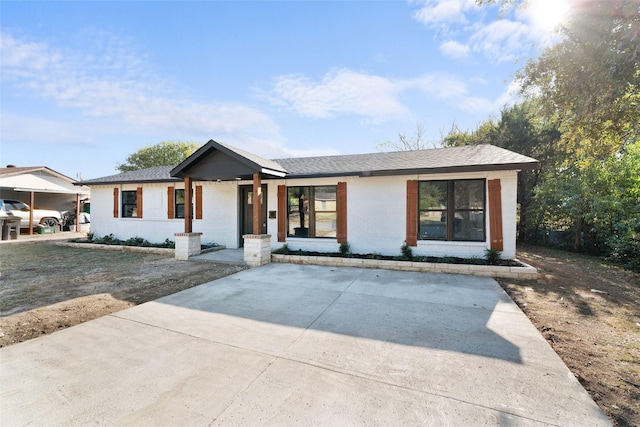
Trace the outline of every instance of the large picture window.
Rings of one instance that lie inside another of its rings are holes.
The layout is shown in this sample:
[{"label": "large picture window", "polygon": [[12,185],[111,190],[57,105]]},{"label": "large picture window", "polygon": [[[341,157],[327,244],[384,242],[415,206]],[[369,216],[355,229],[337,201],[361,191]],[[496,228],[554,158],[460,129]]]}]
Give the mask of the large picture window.
[{"label": "large picture window", "polygon": [[419,231],[419,240],[425,240],[478,241],[485,241],[485,180],[481,179],[471,180],[425,181],[419,182],[418,191]]},{"label": "large picture window", "polygon": [[287,210],[288,228],[287,235],[293,237],[326,238],[336,238],[337,234],[337,209],[336,204],[337,186],[300,186],[300,187],[287,187]]},{"label": "large picture window", "polygon": [[137,191],[133,190],[134,191],[121,191],[121,200],[122,208],[121,210],[123,218],[132,217],[138,217],[137,206],[138,208],[137,195]]}]

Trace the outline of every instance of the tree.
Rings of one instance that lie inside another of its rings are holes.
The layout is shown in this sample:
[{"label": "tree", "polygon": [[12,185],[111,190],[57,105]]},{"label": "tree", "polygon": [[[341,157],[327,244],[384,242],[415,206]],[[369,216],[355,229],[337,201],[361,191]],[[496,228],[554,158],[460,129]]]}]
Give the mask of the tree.
[{"label": "tree", "polygon": [[407,137],[406,133],[398,133],[398,142],[391,141],[387,141],[376,145],[376,149],[380,151],[409,151],[422,150],[427,148],[426,143],[424,140],[424,123],[416,123],[416,131],[412,137]]},{"label": "tree", "polygon": [[128,156],[125,163],[117,165],[117,169],[122,172],[144,169],[159,166],[176,166],[199,148],[198,144],[191,142],[184,142],[164,141],[157,144],[146,146],[133,153]]},{"label": "tree", "polygon": [[[573,157],[572,161],[582,163],[586,166],[592,161],[603,160],[613,153],[618,152],[627,144],[638,140],[640,128],[640,9],[637,0],[573,0],[571,13],[566,23],[559,28],[560,42],[546,49],[539,58],[531,60],[516,74],[521,83],[522,93],[530,99],[540,99],[541,112],[546,118],[558,122],[562,134],[562,142]],[[476,0],[479,5],[500,3],[503,10],[527,4],[527,0]]]}]

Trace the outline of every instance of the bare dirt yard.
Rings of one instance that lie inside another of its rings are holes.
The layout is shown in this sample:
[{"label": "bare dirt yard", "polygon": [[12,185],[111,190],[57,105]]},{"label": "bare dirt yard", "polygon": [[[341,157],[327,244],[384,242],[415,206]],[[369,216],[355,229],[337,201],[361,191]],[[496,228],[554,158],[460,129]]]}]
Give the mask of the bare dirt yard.
[{"label": "bare dirt yard", "polygon": [[242,266],[204,262],[186,262],[176,261],[172,254],[161,255],[155,254],[66,247],[47,241],[4,244],[0,248],[0,348],[47,334],[220,278],[242,270]]},{"label": "bare dirt yard", "polygon": [[522,309],[598,404],[617,426],[640,426],[640,274],[629,272],[593,257],[540,247],[525,247],[518,250],[518,258],[538,268],[538,281],[525,281],[499,280],[502,286]]},{"label": "bare dirt yard", "polygon": [[[528,316],[614,424],[620,426],[640,426],[640,274],[629,272],[592,257],[537,247],[519,248],[518,258],[539,268],[538,281],[499,280],[501,284]],[[0,346],[7,346],[59,330],[237,272],[243,267],[220,264],[175,261],[172,256],[63,247],[43,241],[14,243],[0,246]]]}]

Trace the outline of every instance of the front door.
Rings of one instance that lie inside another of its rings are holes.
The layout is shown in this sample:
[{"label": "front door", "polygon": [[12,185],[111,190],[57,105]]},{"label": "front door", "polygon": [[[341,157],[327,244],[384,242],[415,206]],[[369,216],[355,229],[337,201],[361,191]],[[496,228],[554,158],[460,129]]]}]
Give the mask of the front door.
[{"label": "front door", "polygon": [[[239,186],[240,202],[240,246],[243,247],[243,241],[242,236],[246,234],[253,234],[253,210],[254,202],[253,185]],[[261,234],[267,234],[267,184],[262,184],[262,225]]]}]

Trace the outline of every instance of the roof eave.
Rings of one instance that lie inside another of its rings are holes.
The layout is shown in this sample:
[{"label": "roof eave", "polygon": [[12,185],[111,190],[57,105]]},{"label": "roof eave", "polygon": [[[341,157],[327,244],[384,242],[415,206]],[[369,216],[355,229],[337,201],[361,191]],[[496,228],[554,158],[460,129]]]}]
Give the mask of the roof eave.
[{"label": "roof eave", "polygon": [[81,186],[89,186],[87,187],[98,185],[110,185],[133,184],[158,183],[162,183],[169,182],[167,183],[178,182],[182,182],[182,179],[178,178],[173,178],[169,179],[152,179],[130,180],[125,180],[103,181],[79,182],[75,182],[74,185]]}]

